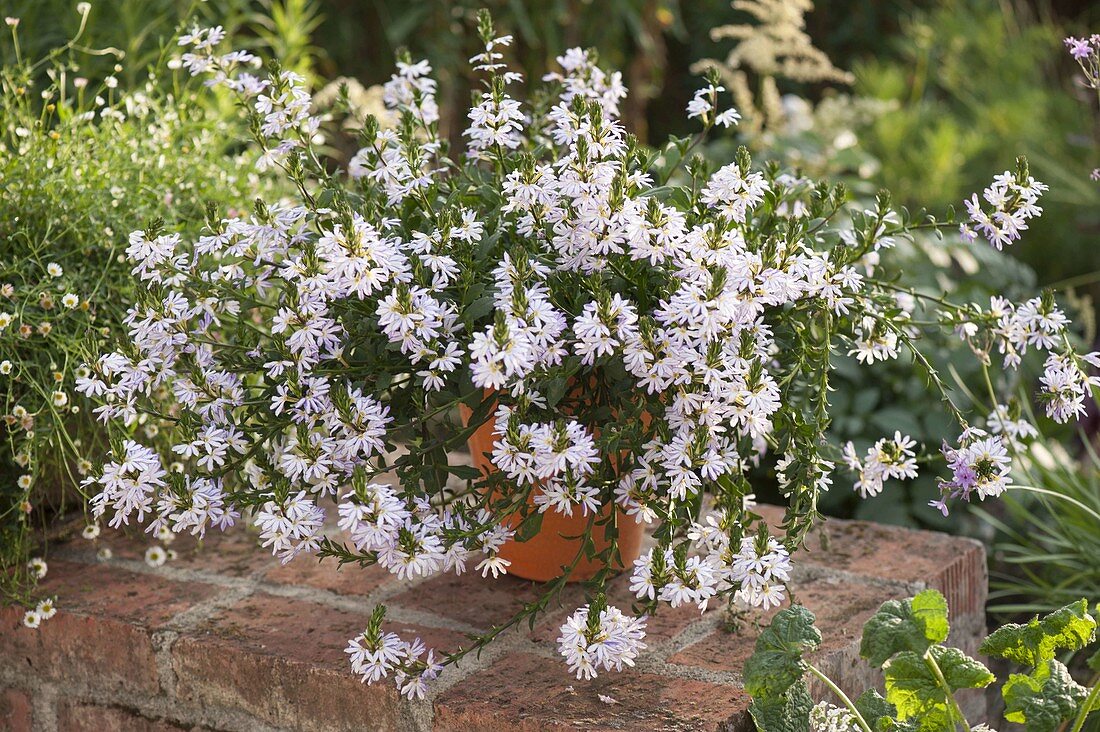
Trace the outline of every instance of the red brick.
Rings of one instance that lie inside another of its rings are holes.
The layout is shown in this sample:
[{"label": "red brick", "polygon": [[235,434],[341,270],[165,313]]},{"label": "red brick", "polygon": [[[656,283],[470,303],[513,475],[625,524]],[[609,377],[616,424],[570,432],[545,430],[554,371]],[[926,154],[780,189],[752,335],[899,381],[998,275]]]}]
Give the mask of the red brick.
[{"label": "red brick", "polygon": [[132,573],[102,564],[90,565],[55,560],[50,562],[48,575],[40,586],[43,594],[57,595],[59,612],[35,630],[22,627],[22,609],[14,607],[0,609],[0,662],[13,664],[42,678],[79,680],[100,686],[153,690],[159,689],[151,632],[163,627],[174,616],[215,593],[215,588],[204,584],[174,582],[158,577]]},{"label": "red brick", "polygon": [[29,694],[17,689],[7,689],[0,692],[0,729],[7,730],[11,732],[33,732],[33,704]]},{"label": "red brick", "polygon": [[[676,677],[666,677],[634,670],[604,673],[592,681],[576,681],[562,661],[524,653],[513,653],[503,657],[486,670],[473,674],[442,694],[436,702],[435,731],[492,732],[505,729],[526,732],[548,730],[725,730],[749,730],[746,711],[749,700],[743,691],[735,687]],[[601,694],[617,703],[601,701]]]},{"label": "red brick", "polygon": [[[178,535],[169,545],[163,545],[149,535],[131,531],[127,533],[104,531],[96,545],[110,548],[115,558],[143,561],[146,550],[153,545],[162,545],[177,552],[177,558],[165,564],[170,568],[195,570],[237,578],[259,576],[269,569],[278,566],[278,559],[258,546],[255,536],[244,530],[232,529],[224,533],[216,530],[209,531],[202,540],[189,534]],[[92,543],[76,540],[67,544],[66,548],[89,556],[94,555]]]},{"label": "red brick", "polygon": [[[876,611],[885,600],[905,596],[904,590],[891,590],[863,584],[824,579],[795,583],[795,600],[814,612],[817,626],[822,634],[824,640],[818,657],[827,657],[834,652],[858,646],[864,622]],[[670,663],[716,671],[739,673],[745,661],[752,654],[759,628],[766,626],[777,610],[766,613],[755,609],[736,617],[737,629],[718,628],[700,640],[686,647],[668,659]]]},{"label": "red brick", "polygon": [[302,556],[285,565],[280,565],[277,559],[271,558],[271,567],[264,575],[265,581],[283,585],[301,586],[324,590],[347,596],[364,596],[389,583],[400,582],[395,575],[376,565],[366,567],[350,564],[340,567],[335,560],[317,561],[314,557]]},{"label": "red brick", "polygon": [[75,702],[65,702],[60,705],[57,721],[59,730],[66,732],[178,732],[182,730],[194,730],[206,728],[196,728],[190,725],[181,726],[165,720],[153,719],[142,715],[138,712],[120,707],[103,706],[89,703]]},{"label": "red brick", "polygon": [[[796,563],[845,571],[866,577],[899,582],[923,583],[944,593],[952,613],[959,616],[984,613],[987,583],[985,553],[981,544],[973,540],[936,532],[916,530],[864,521],[851,521],[829,518],[809,536],[807,546],[793,557]],[[775,506],[761,507],[761,512],[770,523],[777,524],[782,518],[782,510]]]},{"label": "red brick", "polygon": [[0,612],[0,665],[9,665],[32,677],[88,683],[100,688],[110,687],[138,691],[157,692],[159,688],[154,651],[150,634],[146,630],[115,620],[90,617],[61,612],[35,630],[22,627],[22,608],[2,608]]},{"label": "red brick", "polygon": [[[193,633],[179,638],[171,648],[179,698],[196,703],[240,709],[274,725],[306,729],[345,730],[362,729],[368,722],[371,729],[391,729],[399,726],[404,707],[391,681],[368,687],[352,675],[344,651],[348,639],[365,628],[371,607],[360,613],[337,609],[310,602],[260,593],[218,613]],[[386,626],[408,640],[418,636],[430,647],[450,650],[462,644],[463,636],[451,631],[393,622]]]},{"label": "red brick", "polygon": [[75,562],[51,560],[47,576],[39,586],[42,595],[57,595],[59,609],[64,612],[120,620],[135,626],[157,629],[181,612],[219,592],[216,587],[203,583],[174,581],[166,577],[153,574],[134,573],[106,563],[83,564]]},{"label": "red brick", "polygon": [[[508,620],[526,604],[540,597],[540,584],[509,576],[494,579],[483,578],[479,573],[467,572],[462,575],[446,574],[419,583],[387,601],[388,605],[397,605],[429,611],[476,628],[485,629]],[[574,598],[574,603],[583,601],[583,590],[576,585],[568,585],[563,593],[563,598]],[[559,603],[552,601],[551,608],[557,608]]]}]

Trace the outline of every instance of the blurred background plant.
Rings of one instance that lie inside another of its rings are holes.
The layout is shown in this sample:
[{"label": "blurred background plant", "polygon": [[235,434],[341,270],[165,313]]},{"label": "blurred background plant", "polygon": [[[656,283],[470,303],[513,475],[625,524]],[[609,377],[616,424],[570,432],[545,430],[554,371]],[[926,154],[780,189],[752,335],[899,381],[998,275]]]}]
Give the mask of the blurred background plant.
[{"label": "blurred background plant", "polygon": [[78,10],[74,40],[38,56],[29,55],[39,32],[29,19],[7,24],[12,33],[2,45],[5,62],[0,68],[0,279],[0,416],[7,449],[0,450],[0,597],[23,600],[34,584],[26,564],[34,527],[42,527],[60,511],[84,507],[74,490],[88,466],[84,458],[101,453],[102,432],[74,387],[81,363],[98,350],[96,342],[125,331],[122,322],[137,286],[122,257],[129,232],[158,217],[172,229],[202,221],[208,202],[243,210],[265,183],[253,172],[254,155],[230,142],[243,138],[236,116],[226,118],[198,102],[197,88],[185,72],[147,77],[129,87],[120,80],[127,68],[112,54],[92,45],[88,8]]}]

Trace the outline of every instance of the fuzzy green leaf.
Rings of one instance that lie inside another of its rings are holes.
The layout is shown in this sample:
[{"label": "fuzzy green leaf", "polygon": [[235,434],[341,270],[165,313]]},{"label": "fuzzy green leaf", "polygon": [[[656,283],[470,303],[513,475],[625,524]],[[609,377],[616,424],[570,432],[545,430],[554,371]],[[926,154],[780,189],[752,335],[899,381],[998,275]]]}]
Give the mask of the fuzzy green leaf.
[{"label": "fuzzy green leaf", "polygon": [[743,672],[746,691],[755,698],[761,697],[761,703],[776,701],[801,678],[805,670],[805,664],[802,659],[803,654],[814,650],[820,645],[821,635],[814,625],[814,614],[804,607],[795,605],[785,609],[776,614],[770,626],[761,633],[756,642],[754,654],[746,662]]},{"label": "fuzzy green leaf", "polygon": [[872,688],[866,691],[854,701],[855,707],[873,729],[877,727],[880,720],[896,715],[896,710],[877,690]]},{"label": "fuzzy green leaf", "polygon": [[1074,716],[1087,693],[1086,689],[1075,682],[1064,665],[1057,660],[1048,659],[1030,674],[1012,674],[1001,690],[1006,704],[1005,718],[1009,721],[1025,725],[1027,732],[1054,732],[1064,720]]},{"label": "fuzzy green leaf", "polygon": [[[945,690],[940,686],[928,661],[921,654],[905,651],[892,657],[884,668],[886,684],[886,699],[896,707],[899,721],[914,718],[920,721],[921,729],[934,729],[924,726],[932,721],[950,717],[949,702]],[[929,651],[930,658],[938,665],[951,692],[964,688],[982,688],[996,679],[982,663],[968,657],[958,649],[933,646]]]},{"label": "fuzzy green leaf", "polygon": [[922,655],[932,644],[944,642],[950,631],[946,599],[938,592],[930,589],[920,593],[913,598],[900,601],[892,600],[885,602],[864,626],[860,652],[873,666],[880,667],[893,655],[906,651]]},{"label": "fuzzy green leaf", "polygon": [[918,723],[912,720],[900,721],[890,717],[884,717],[872,728],[880,732],[920,732],[920,727]]},{"label": "fuzzy green leaf", "polygon": [[815,703],[810,696],[805,682],[801,678],[780,695],[774,698],[754,697],[748,709],[759,732],[809,732],[809,715]]},{"label": "fuzzy green leaf", "polygon": [[957,648],[934,647],[931,654],[939,666],[949,687],[954,691],[966,688],[982,688],[994,682],[997,678],[980,662],[971,658]]},{"label": "fuzzy green leaf", "polygon": [[1030,667],[1040,666],[1043,662],[1054,658],[1058,649],[1078,650],[1088,645],[1095,636],[1096,620],[1089,614],[1087,602],[1083,599],[1049,614],[1041,619],[1033,618],[1026,624],[1009,624],[995,631],[983,643],[980,650],[983,654],[1002,657]]}]

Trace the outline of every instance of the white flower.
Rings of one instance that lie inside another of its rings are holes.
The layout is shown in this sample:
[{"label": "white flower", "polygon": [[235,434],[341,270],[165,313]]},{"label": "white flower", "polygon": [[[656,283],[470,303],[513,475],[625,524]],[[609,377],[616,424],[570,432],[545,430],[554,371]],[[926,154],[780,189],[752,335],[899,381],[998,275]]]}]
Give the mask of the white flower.
[{"label": "white flower", "polygon": [[145,551],[144,560],[147,565],[155,568],[163,566],[168,560],[168,555],[165,549],[159,545],[155,545],[150,547]]},{"label": "white flower", "polygon": [[79,305],[81,299],[76,294],[70,293],[66,293],[62,298],[61,302],[66,308],[73,309]]},{"label": "white flower", "polygon": [[599,668],[621,670],[623,665],[633,666],[638,652],[646,647],[642,640],[645,635],[645,619],[627,616],[614,607],[607,607],[601,610],[596,618],[589,620],[589,605],[585,605],[573,613],[561,627],[558,640],[559,651],[567,661],[570,671],[576,674],[578,679],[590,679],[596,677]]},{"label": "white flower", "polygon": [[95,540],[100,534],[101,530],[99,524],[93,523],[85,526],[81,533],[83,538],[89,540]]},{"label": "white flower", "polygon": [[846,709],[840,708],[826,702],[820,702],[811,709],[809,717],[810,729],[814,732],[856,732],[860,729],[854,716]]},{"label": "white flower", "polygon": [[29,610],[24,613],[22,622],[25,627],[35,629],[41,625],[42,619],[41,615],[35,610]]},{"label": "white flower", "polygon": [[52,618],[57,614],[56,602],[56,598],[47,598],[40,601],[36,606],[35,611],[43,622]]},{"label": "white flower", "polygon": [[46,576],[48,569],[48,565],[42,558],[36,557],[28,561],[27,567],[31,575],[36,579],[41,579]]},{"label": "white flower", "polygon": [[47,273],[52,277],[57,278],[63,276],[63,268],[59,264],[55,263],[49,263],[47,266]]}]

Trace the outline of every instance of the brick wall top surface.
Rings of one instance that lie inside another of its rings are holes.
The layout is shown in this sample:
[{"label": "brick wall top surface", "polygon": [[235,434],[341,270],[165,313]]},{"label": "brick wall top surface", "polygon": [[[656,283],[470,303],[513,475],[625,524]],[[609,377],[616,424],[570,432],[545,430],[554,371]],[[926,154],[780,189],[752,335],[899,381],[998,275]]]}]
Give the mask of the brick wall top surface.
[{"label": "brick wall top surface", "polygon": [[[445,671],[425,701],[404,702],[390,685],[367,687],[350,673],[343,650],[348,639],[362,630],[376,601],[386,602],[390,629],[448,651],[464,644],[467,637],[506,620],[538,591],[532,583],[510,578],[491,581],[469,574],[403,584],[378,568],[361,569],[301,558],[282,567],[241,532],[198,543],[185,536],[176,540],[177,559],[158,569],[143,564],[144,541],[104,535],[115,557],[98,562],[93,545],[78,538],[54,546],[43,590],[59,595],[59,614],[35,631],[23,628],[16,608],[0,609],[0,729],[71,730],[279,730],[750,730],[739,672],[766,614],[664,608],[649,621],[647,647],[635,670],[603,674],[592,683],[572,679],[556,653],[557,626],[583,599],[583,589],[570,585],[533,627],[507,631],[477,659],[471,656]],[[792,595],[816,613],[825,641],[820,660],[849,691],[864,688],[871,677],[857,654],[860,627],[882,602],[932,585],[949,596],[960,645],[971,645],[981,628],[986,589],[984,553],[977,543],[940,534],[831,519],[796,558]],[[610,602],[630,606],[625,576],[611,588]],[[774,521],[780,512],[765,509]]]}]

